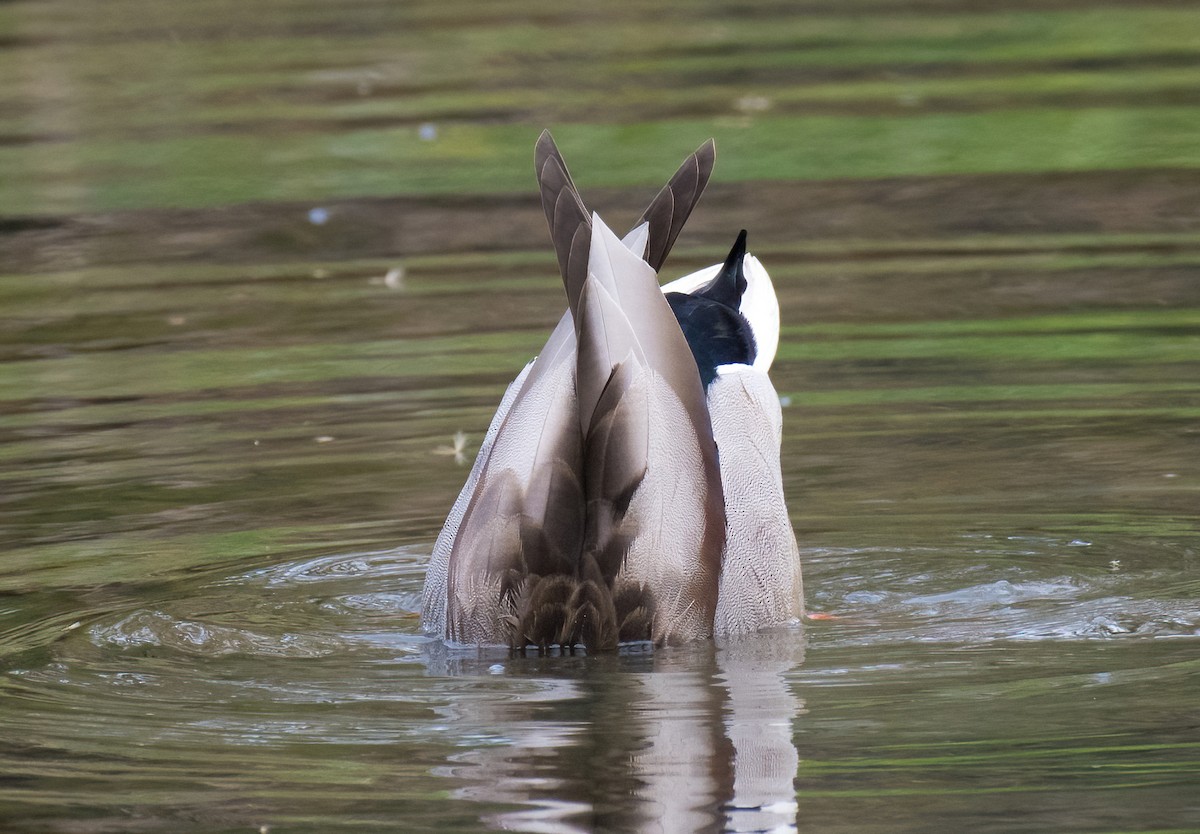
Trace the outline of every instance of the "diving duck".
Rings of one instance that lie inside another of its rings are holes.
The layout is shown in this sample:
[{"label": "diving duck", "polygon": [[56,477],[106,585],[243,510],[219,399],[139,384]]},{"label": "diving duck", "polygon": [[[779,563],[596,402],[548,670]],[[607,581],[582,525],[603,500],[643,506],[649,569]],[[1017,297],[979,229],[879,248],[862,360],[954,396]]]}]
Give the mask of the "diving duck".
[{"label": "diving duck", "polygon": [[779,343],[779,308],[770,278],[758,260],[747,253],[743,230],[725,261],[659,287],[657,274],[708,182],[716,156],[712,139],[689,156],[624,238],[617,237],[596,213],[588,212],[549,132],[543,132],[535,147],[535,171],[569,305],[542,350],[506,389],[467,480],[435,543],[423,593],[422,627],[437,637],[461,644],[610,649],[624,642],[651,641],[658,645],[742,634],[798,620],[804,607],[799,553],[784,499],[780,465],[781,403],[767,374]]}]

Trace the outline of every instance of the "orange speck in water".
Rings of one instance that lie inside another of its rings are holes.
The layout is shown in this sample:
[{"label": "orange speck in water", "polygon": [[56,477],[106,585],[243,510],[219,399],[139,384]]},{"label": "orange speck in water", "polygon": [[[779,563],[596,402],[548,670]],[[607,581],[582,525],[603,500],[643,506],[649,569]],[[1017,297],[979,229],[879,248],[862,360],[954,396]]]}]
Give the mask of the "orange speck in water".
[{"label": "orange speck in water", "polygon": [[805,617],[810,620],[817,621],[836,620],[841,618],[839,616],[824,612],[806,612]]}]

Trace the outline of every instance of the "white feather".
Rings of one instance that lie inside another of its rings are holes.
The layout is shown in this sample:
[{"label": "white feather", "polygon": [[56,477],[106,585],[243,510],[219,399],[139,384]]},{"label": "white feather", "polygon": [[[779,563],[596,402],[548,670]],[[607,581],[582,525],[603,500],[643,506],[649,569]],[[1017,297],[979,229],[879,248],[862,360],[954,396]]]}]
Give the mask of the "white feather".
[{"label": "white feather", "polygon": [[644,221],[632,230],[622,239],[622,243],[634,254],[640,258],[645,259],[649,240],[649,221]]}]

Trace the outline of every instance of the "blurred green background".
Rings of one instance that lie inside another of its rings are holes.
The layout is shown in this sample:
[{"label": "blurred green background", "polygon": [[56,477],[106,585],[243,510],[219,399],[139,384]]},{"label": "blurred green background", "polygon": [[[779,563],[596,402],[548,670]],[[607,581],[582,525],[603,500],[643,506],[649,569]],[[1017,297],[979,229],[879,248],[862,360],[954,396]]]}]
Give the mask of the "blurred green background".
[{"label": "blurred green background", "polygon": [[1191,3],[977,3],[948,0],[825,2],[412,3],[368,2],[155,3],[117,0],[103,3],[19,2],[0,5],[0,213],[19,215],[380,195],[528,190],[530,140],[543,125],[555,128],[561,143],[589,165],[580,173],[585,184],[624,185],[656,183],[664,164],[712,134],[722,152],[718,180],[778,180],[944,174],[1196,168],[1200,94],[1200,35]]}]

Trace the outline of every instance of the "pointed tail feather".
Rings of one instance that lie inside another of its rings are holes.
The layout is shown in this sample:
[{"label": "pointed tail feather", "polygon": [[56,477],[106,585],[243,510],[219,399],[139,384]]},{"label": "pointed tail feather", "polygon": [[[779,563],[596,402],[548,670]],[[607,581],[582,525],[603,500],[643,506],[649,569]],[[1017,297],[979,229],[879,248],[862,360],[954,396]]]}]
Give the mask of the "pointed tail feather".
[{"label": "pointed tail feather", "polygon": [[564,160],[548,130],[542,132],[535,147],[535,166],[543,208],[550,228],[552,240],[570,303],[573,310],[587,273],[587,258],[591,238],[590,217],[568,171]]},{"label": "pointed tail feather", "polygon": [[684,161],[668,183],[663,188],[649,205],[635,226],[643,222],[650,222],[650,234],[645,259],[656,272],[660,270],[681,230],[704,191],[711,176],[715,162],[715,142],[710,138]]}]

